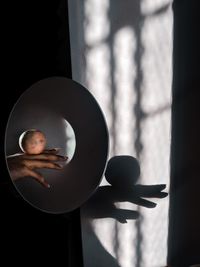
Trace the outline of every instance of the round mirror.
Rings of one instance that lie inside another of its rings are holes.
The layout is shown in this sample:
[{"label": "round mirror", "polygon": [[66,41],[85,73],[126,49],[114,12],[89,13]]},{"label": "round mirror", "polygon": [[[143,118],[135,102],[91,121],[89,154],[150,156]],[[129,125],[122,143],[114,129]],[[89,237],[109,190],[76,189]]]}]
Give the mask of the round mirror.
[{"label": "round mirror", "polygon": [[100,183],[104,172],[107,159],[108,149],[108,133],[106,123],[100,107],[94,98],[88,90],[79,84],[70,79],[58,77],[54,77],[42,80],[33,85],[19,98],[12,111],[8,120],[5,138],[5,155],[10,176],[16,188],[23,198],[33,206],[41,210],[52,213],[62,213],[70,211],[78,207],[84,203],[96,189]]}]

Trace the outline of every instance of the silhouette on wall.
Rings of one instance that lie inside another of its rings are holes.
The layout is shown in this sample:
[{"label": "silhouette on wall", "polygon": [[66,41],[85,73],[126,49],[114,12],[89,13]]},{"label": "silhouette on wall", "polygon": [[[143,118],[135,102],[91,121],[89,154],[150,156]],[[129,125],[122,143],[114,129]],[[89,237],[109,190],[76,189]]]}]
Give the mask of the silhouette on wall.
[{"label": "silhouette on wall", "polygon": [[[88,242],[84,244],[85,255],[92,251],[95,253],[95,257],[87,259],[86,267],[97,267],[105,265],[100,265],[96,259],[101,259],[101,261],[106,263],[111,262],[109,266],[114,267],[119,266],[112,255],[107,252],[103,247],[95,234],[92,226],[91,219],[102,218],[112,218],[121,223],[125,223],[129,220],[136,220],[140,215],[138,211],[134,210],[120,209],[115,206],[115,203],[120,202],[128,202],[148,208],[155,208],[157,204],[145,198],[165,198],[168,194],[162,190],[167,186],[163,184],[157,185],[140,185],[135,183],[139,180],[140,171],[140,167],[137,159],[131,156],[115,156],[108,161],[105,176],[110,185],[99,187],[95,193],[83,207],[82,210],[82,217],[84,221],[83,227],[83,235],[88,238]],[[95,247],[96,254],[94,251],[93,251]],[[116,244],[117,240],[115,240]]]},{"label": "silhouette on wall", "polygon": [[137,219],[139,215],[138,211],[120,209],[116,208],[115,203],[118,202],[130,202],[137,205],[143,206],[147,208],[155,208],[157,204],[144,198],[164,198],[169,194],[162,192],[165,188],[167,186],[163,184],[159,185],[144,185],[134,184],[138,181],[140,172],[140,167],[138,161],[134,157],[128,156],[115,156],[109,160],[105,174],[106,179],[111,185],[102,186],[98,188],[95,194],[91,197],[87,203],[87,208],[86,212],[88,217],[93,218],[105,218],[107,217],[114,218],[120,222],[124,223],[128,219]]}]

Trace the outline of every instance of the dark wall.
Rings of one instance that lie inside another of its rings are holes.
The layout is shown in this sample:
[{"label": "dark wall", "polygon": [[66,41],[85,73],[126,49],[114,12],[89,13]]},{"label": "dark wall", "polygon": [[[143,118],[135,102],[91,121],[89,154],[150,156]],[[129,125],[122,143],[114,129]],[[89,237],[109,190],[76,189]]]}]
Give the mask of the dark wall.
[{"label": "dark wall", "polygon": [[[0,200],[1,222],[0,226],[1,244],[1,258],[2,264],[5,259],[8,266],[9,262],[14,260],[15,265],[30,266],[29,262],[40,264],[44,262],[46,267],[56,261],[55,266],[82,266],[80,229],[79,216],[79,210],[63,215],[50,215],[36,210],[26,203],[15,191],[10,181],[6,167],[4,155],[4,134],[7,121],[10,112],[18,97],[33,83],[41,79],[52,76],[60,76],[71,77],[71,66],[67,11],[67,1],[63,0],[47,1],[42,1],[7,1],[7,5],[3,12],[7,15],[4,21],[6,48],[2,51],[6,56],[6,77],[4,86],[1,92],[1,107],[3,107],[1,114],[1,166],[0,189]],[[10,257],[3,257],[10,252]]]},{"label": "dark wall", "polygon": [[170,265],[183,267],[191,264],[200,263],[200,153],[200,74],[200,59],[199,55],[200,47],[199,36],[200,38],[199,1],[195,0],[174,0],[173,4],[174,18],[174,28],[173,81],[172,129],[171,164],[171,183],[170,206],[169,243],[168,261]]}]

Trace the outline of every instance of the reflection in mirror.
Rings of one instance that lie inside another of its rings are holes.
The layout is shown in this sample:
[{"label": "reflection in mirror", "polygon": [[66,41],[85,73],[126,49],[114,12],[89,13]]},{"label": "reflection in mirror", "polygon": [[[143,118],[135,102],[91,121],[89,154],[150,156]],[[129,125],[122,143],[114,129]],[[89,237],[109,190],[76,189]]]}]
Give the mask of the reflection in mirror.
[{"label": "reflection in mirror", "polygon": [[[27,154],[33,155],[42,154],[46,147],[47,141],[45,134],[40,130],[36,129],[28,129],[21,134],[19,138],[19,145],[22,151],[23,152]],[[67,120],[63,119],[63,126],[65,134],[65,145],[64,149],[66,154],[68,158],[68,162],[72,159],[74,154],[76,145],[75,134],[73,129],[69,122]]]},{"label": "reflection in mirror", "polygon": [[97,187],[101,181],[107,159],[108,147],[108,136],[106,123],[100,108],[94,98],[87,89],[72,80],[62,77],[51,77],[35,83],[21,95],[10,114],[5,135],[5,155],[10,176],[14,185],[22,197],[32,205],[42,211],[59,214],[71,211],[77,208],[84,203]]}]

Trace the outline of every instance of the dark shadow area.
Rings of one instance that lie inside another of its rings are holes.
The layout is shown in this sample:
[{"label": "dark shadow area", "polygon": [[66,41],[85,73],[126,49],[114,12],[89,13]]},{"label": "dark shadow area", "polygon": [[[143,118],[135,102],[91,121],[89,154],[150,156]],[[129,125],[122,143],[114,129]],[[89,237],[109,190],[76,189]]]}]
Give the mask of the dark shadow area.
[{"label": "dark shadow area", "polygon": [[200,159],[199,155],[200,147],[200,89],[200,80],[199,76],[200,66],[200,50],[199,11],[200,5],[199,1],[174,0],[173,5],[174,23],[173,46],[174,50],[173,55],[173,74],[172,97],[172,131],[171,154],[171,182],[170,193],[169,226],[168,253],[168,262],[169,266],[182,267],[187,267],[194,264],[200,264],[200,170]]},{"label": "dark shadow area", "polygon": [[67,12],[68,14],[67,1],[63,0],[55,1],[20,1],[16,2],[11,0],[4,7],[5,16],[4,27],[6,34],[4,37],[5,45],[3,52],[6,58],[6,63],[4,67],[6,71],[6,76],[2,75],[5,79],[2,95],[1,116],[1,154],[0,205],[1,224],[0,231],[1,239],[0,243],[1,247],[1,254],[0,265],[30,266],[31,264],[37,266],[38,264],[46,266],[51,265],[58,266],[79,267],[83,266],[82,261],[81,238],[79,209],[70,213],[66,216],[60,215],[52,215],[41,212],[33,208],[20,197],[14,188],[10,179],[6,166],[4,151],[4,138],[5,130],[9,114],[19,97],[30,85],[39,80],[53,75],[71,77],[71,64]]}]

